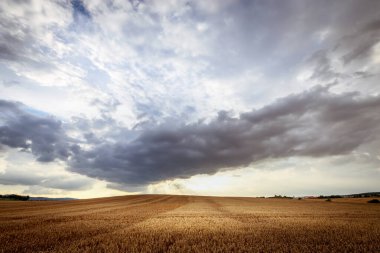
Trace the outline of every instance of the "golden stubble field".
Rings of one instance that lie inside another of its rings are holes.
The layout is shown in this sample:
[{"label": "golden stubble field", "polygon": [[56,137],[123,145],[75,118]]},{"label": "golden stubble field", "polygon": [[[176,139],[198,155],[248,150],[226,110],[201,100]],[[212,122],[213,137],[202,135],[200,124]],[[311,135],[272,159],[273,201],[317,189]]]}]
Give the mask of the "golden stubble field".
[{"label": "golden stubble field", "polygon": [[341,199],[330,202],[319,200],[269,199],[251,198],[179,196],[161,195],[137,195],[131,196],[56,202],[32,202],[0,201],[0,252],[380,252],[380,204],[367,204],[367,199]]}]

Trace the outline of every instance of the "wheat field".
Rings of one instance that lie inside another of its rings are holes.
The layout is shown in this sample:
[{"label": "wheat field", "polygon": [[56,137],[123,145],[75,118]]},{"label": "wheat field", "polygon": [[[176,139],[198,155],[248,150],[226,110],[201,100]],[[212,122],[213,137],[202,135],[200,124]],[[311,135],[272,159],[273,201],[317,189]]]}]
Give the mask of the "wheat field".
[{"label": "wheat field", "polygon": [[367,199],[341,199],[328,202],[320,200],[272,199],[250,198],[154,195],[136,195],[130,196],[68,201],[0,201],[0,252],[380,252],[380,205],[367,203]]}]

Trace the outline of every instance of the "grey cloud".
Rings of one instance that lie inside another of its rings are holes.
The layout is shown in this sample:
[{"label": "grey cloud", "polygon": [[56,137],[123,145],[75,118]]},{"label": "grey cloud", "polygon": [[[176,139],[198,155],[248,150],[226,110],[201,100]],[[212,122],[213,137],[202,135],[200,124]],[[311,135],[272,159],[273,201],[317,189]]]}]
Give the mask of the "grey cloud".
[{"label": "grey cloud", "polygon": [[52,177],[47,179],[43,181],[39,185],[49,188],[59,189],[68,190],[83,190],[90,189],[94,182],[90,179],[77,176],[78,177],[64,177],[60,176],[62,177]]},{"label": "grey cloud", "polygon": [[339,49],[339,47],[348,48],[346,54],[342,56],[342,60],[346,65],[352,61],[365,57],[369,55],[374,45],[376,45],[380,40],[380,20],[376,20],[369,23],[357,31],[353,34],[348,36],[344,36],[341,40],[340,44],[337,49]]},{"label": "grey cloud", "polygon": [[[52,31],[47,29],[47,25],[44,27],[37,27],[41,25],[38,21],[49,20],[46,14],[50,14],[49,4],[41,4],[41,13],[35,10],[30,10],[31,3],[27,1],[4,1],[0,6],[0,62],[7,64],[7,68],[11,69],[16,72],[20,69],[26,68],[30,71],[41,70],[51,71],[59,68],[57,61],[57,57],[60,53],[50,46],[39,29],[45,29],[46,33]],[[54,26],[55,32],[52,33],[56,41],[60,41],[59,37],[60,29],[55,23],[48,26]],[[51,2],[52,6],[68,11],[67,5]],[[24,13],[24,16],[17,16],[6,8],[19,10],[20,13]],[[38,10],[38,6],[34,7]],[[34,4],[38,5],[39,3]]]},{"label": "grey cloud", "polygon": [[104,143],[88,151],[82,151],[70,162],[71,170],[94,177],[121,184],[134,185],[142,185],[175,178],[186,178],[198,174],[212,174],[224,168],[236,168],[267,159],[294,156],[308,156],[313,157],[330,156],[350,153],[361,145],[378,139],[380,131],[380,96],[364,97],[357,93],[332,94],[327,88],[317,87],[311,90],[299,94],[291,95],[261,109],[242,114],[234,119],[225,113],[220,113],[218,118],[207,123],[198,123],[187,125],[171,123],[144,130],[136,140],[123,142],[123,135],[111,143]]},{"label": "grey cloud", "polygon": [[82,176],[77,176],[55,175],[43,175],[26,171],[19,171],[16,169],[11,170],[7,170],[0,174],[0,184],[7,185],[13,185],[36,186],[40,186],[52,189],[71,190],[83,190],[91,188],[93,184],[93,180]]},{"label": "grey cloud", "polygon": [[17,59],[17,55],[13,52],[13,50],[8,47],[9,46],[2,44],[4,45],[0,45],[0,58],[3,59],[11,60],[15,60]]},{"label": "grey cloud", "polygon": [[332,65],[330,57],[327,50],[320,50],[316,52],[309,58],[308,63],[312,65],[313,67],[313,72],[311,76],[310,75],[310,79],[314,79],[318,80],[325,81],[333,80],[340,77],[342,75],[339,73],[335,71]]},{"label": "grey cloud", "polygon": [[6,80],[2,82],[2,86],[3,84],[5,87],[9,87],[19,85],[20,83],[19,81],[15,80]]},{"label": "grey cloud", "polygon": [[89,19],[91,19],[91,15],[90,13],[84,5],[82,1],[80,0],[71,0],[71,4],[73,9],[73,13],[74,19],[78,19],[81,17]]},{"label": "grey cloud", "polygon": [[52,117],[44,115],[39,115],[41,112],[33,112],[28,108],[20,103],[11,102],[11,101],[0,100],[0,144],[8,146],[12,148],[19,148],[25,151],[30,152],[37,157],[37,160],[43,162],[50,162],[57,158],[65,161],[69,156],[73,154],[77,149],[75,144],[69,144],[69,138],[66,136],[60,121]]},{"label": "grey cloud", "polygon": [[[277,75],[284,74],[289,70],[282,65],[295,65],[315,50],[321,49],[317,34],[325,30],[330,31],[323,42],[323,46],[333,45],[343,37],[354,34],[362,33],[366,36],[373,33],[378,27],[378,10],[380,6],[380,2],[375,0],[353,1],[338,0],[333,2],[329,1],[308,1],[292,0],[284,2],[268,0],[270,1],[238,1],[231,6],[226,6],[218,14],[210,17],[200,15],[199,19],[209,21],[214,26],[219,28],[210,34],[216,39],[211,48],[217,51],[213,55],[217,57],[213,63],[220,68],[212,68],[220,71],[216,74],[220,75],[252,68],[252,59],[260,63],[256,68],[260,68],[264,70],[263,66],[271,66],[271,72],[275,69]],[[364,38],[363,44],[371,43],[375,37],[370,38]],[[348,44],[351,40],[346,40]]]},{"label": "grey cloud", "polygon": [[32,185],[34,186],[29,186],[25,191],[24,189],[23,194],[44,195],[49,194],[57,194],[57,190],[43,187],[36,185]]},{"label": "grey cloud", "polygon": [[[40,63],[36,61],[36,55],[39,55],[39,53],[36,49],[32,51],[30,45],[35,45],[37,40],[34,36],[33,32],[24,21],[16,18],[11,19],[6,13],[6,11],[0,8],[0,47],[0,61],[8,61],[25,62],[32,65],[37,65]],[[46,64],[40,64],[41,66],[39,67],[46,67]]]},{"label": "grey cloud", "polygon": [[7,185],[35,185],[41,182],[41,179],[36,175],[32,174],[20,173],[7,172],[5,173],[0,173],[0,184]]},{"label": "grey cloud", "polygon": [[[306,62],[307,65],[311,65],[313,73],[310,78],[316,80],[323,82],[325,81],[329,82],[338,79],[342,80],[352,78],[362,78],[373,77],[379,73],[370,73],[369,70],[363,71],[356,71],[366,65],[368,70],[369,68],[371,60],[369,60],[373,53],[373,48],[380,40],[380,20],[371,20],[361,25],[352,31],[348,31],[348,34],[338,34],[342,37],[337,38],[332,47],[328,49],[319,50],[312,55]],[[343,67],[333,67],[333,61],[340,63]],[[349,65],[351,65],[352,70],[348,69]]]},{"label": "grey cloud", "polygon": [[135,186],[128,185],[121,183],[109,183],[105,186],[109,189],[112,189],[121,191],[130,192],[134,192],[139,193],[137,192],[142,192],[147,189],[146,188],[144,185],[133,185]]},{"label": "grey cloud", "polygon": [[28,42],[30,43],[32,39],[32,35],[27,27],[19,20],[14,18],[10,18],[8,12],[0,6],[0,40],[0,60],[7,60],[14,61],[19,60],[26,54]]}]

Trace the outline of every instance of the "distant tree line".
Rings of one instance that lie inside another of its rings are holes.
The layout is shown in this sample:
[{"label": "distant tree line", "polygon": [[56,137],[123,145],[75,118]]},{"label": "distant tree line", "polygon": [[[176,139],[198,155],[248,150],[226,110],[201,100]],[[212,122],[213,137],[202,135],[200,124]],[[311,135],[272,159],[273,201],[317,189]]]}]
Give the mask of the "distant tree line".
[{"label": "distant tree line", "polygon": [[327,196],[321,195],[317,198],[322,199],[329,199],[338,198],[342,198],[342,196],[340,195],[329,195]]},{"label": "distant tree line", "polygon": [[[305,197],[308,198],[325,199],[329,199],[330,202],[332,200],[330,199],[343,198],[363,198],[376,197],[380,197],[380,192],[368,192],[366,193],[351,194],[343,195],[323,195],[312,197]],[[300,200],[304,197],[299,197],[297,198],[293,196],[293,197],[288,196],[284,195],[276,195],[267,198],[273,198],[290,199],[298,199]],[[265,198],[267,197],[258,197],[261,198]]]},{"label": "distant tree line", "polygon": [[29,200],[30,197],[29,196],[25,196],[14,194],[10,194],[6,195],[0,195],[0,199],[14,200],[25,201]]},{"label": "distant tree line", "polygon": [[323,196],[325,195],[321,195],[317,198],[323,199],[344,198],[361,198],[376,197],[380,197],[380,192],[370,192],[366,193],[353,194],[343,195],[329,195]]},{"label": "distant tree line", "polygon": [[272,197],[269,198],[283,198],[288,199],[292,199],[295,197],[291,197],[284,195],[275,195]]},{"label": "distant tree line", "polygon": [[380,192],[369,192],[367,193],[363,193],[357,194],[347,195],[347,197],[357,198],[368,197],[380,197]]}]

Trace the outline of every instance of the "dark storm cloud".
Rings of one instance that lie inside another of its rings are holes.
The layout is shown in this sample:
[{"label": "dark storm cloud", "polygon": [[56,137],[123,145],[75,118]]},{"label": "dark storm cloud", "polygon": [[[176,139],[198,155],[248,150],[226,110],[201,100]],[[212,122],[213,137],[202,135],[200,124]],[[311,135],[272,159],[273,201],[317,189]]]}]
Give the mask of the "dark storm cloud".
[{"label": "dark storm cloud", "polygon": [[22,104],[10,101],[0,100],[0,144],[8,146],[12,148],[19,148],[25,151],[31,152],[37,159],[38,161],[45,162],[50,162],[57,158],[65,161],[76,149],[76,145],[69,145],[69,140],[62,127],[62,123],[54,118],[28,108]]},{"label": "dark storm cloud", "polygon": [[175,178],[185,178],[198,174],[212,174],[224,168],[234,168],[248,165],[254,162],[270,158],[276,158],[294,156],[308,156],[312,157],[329,156],[349,153],[363,144],[376,140],[380,133],[380,96],[362,97],[357,93],[332,94],[327,88],[317,87],[311,90],[295,95],[291,95],[261,109],[241,114],[236,118],[231,117],[225,112],[221,112],[216,119],[208,123],[199,123],[187,125],[169,124],[161,125],[143,131],[139,137],[132,141],[123,141],[122,135],[111,143],[104,143],[95,147],[91,150],[79,152],[70,163],[71,169],[77,172],[121,184],[136,185],[142,185]]}]

